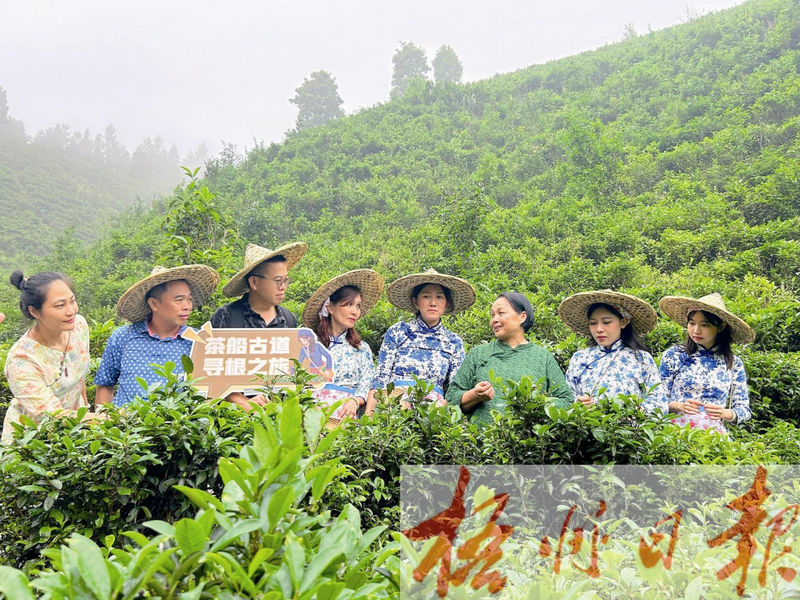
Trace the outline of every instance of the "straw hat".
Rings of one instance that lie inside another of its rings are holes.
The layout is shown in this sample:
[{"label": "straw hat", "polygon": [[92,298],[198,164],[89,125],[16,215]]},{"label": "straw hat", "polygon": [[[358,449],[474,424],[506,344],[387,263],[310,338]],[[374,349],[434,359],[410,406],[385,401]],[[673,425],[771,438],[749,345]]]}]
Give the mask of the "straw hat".
[{"label": "straw hat", "polygon": [[355,286],[361,291],[362,299],[361,312],[362,316],[374,307],[383,291],[384,283],[380,275],[372,269],[356,269],[333,278],[318,288],[306,303],[301,318],[303,325],[315,330],[320,321],[319,313],[326,300],[339,289],[345,286]]},{"label": "straw hat", "polygon": [[621,314],[630,316],[636,334],[645,334],[654,328],[658,319],[656,311],[646,302],[634,296],[609,290],[576,293],[570,296],[561,302],[558,311],[561,319],[572,331],[591,338],[591,333],[589,328],[587,311],[592,304],[601,303],[608,304],[619,310]]},{"label": "straw hat", "polygon": [[726,309],[724,301],[719,293],[713,293],[697,299],[687,297],[669,296],[662,298],[659,303],[661,310],[672,320],[684,327],[688,325],[688,315],[690,311],[700,310],[716,315],[731,328],[731,338],[734,343],[743,344],[752,343],[755,339],[755,334],[747,323]]},{"label": "straw hat", "polygon": [[219,282],[219,275],[212,267],[196,264],[169,268],[156,266],[148,277],[143,279],[132,286],[122,295],[117,304],[117,313],[120,318],[134,323],[144,320],[151,312],[145,298],[147,293],[156,286],[170,281],[185,280],[189,286],[194,304],[199,305],[206,301],[213,292]]},{"label": "straw hat", "polygon": [[475,302],[476,296],[474,288],[465,279],[440,273],[433,269],[428,269],[427,271],[402,277],[393,282],[387,289],[387,300],[396,307],[411,312],[416,312],[416,308],[412,302],[411,295],[415,287],[421,284],[436,284],[449,289],[452,295],[453,307],[445,309],[445,313],[457,313],[467,309]]},{"label": "straw hat", "polygon": [[307,245],[302,242],[295,242],[281,247],[275,250],[271,250],[254,244],[248,244],[245,251],[244,267],[223,287],[222,294],[226,297],[236,297],[248,292],[249,288],[246,279],[248,274],[263,262],[277,256],[283,256],[286,260],[287,269],[289,270],[297,264],[307,250]]}]

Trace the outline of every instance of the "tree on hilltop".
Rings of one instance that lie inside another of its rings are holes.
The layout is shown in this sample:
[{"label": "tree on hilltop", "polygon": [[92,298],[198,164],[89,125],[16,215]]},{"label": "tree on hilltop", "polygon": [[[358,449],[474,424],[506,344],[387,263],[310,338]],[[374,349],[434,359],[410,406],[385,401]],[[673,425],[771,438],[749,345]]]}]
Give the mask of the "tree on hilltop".
[{"label": "tree on hilltop", "polygon": [[436,55],[432,63],[434,74],[434,79],[436,83],[448,82],[453,83],[460,83],[463,73],[463,65],[453,48],[448,45],[442,45],[437,51]]},{"label": "tree on hilltop", "polygon": [[402,95],[409,86],[412,80],[419,78],[427,78],[427,74],[430,70],[427,60],[427,56],[424,50],[412,42],[400,42],[401,46],[395,52],[392,59],[393,65],[392,87],[391,96],[397,96]]},{"label": "tree on hilltop", "polygon": [[302,84],[295,90],[296,95],[288,101],[298,106],[299,110],[296,122],[296,127],[298,131],[318,126],[336,118],[343,116],[344,112],[341,107],[343,101],[339,94],[338,87],[334,77],[327,71],[322,70],[311,73],[310,78],[305,78]]}]

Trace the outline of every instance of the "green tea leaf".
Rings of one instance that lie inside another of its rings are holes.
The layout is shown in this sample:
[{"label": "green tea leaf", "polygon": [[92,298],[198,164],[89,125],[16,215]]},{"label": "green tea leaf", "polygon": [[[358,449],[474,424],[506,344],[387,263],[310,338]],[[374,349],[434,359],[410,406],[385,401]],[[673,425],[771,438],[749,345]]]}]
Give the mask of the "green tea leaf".
[{"label": "green tea leaf", "polygon": [[27,577],[20,571],[10,567],[4,566],[0,566],[0,593],[4,594],[8,600],[34,600],[34,596],[30,588]]},{"label": "green tea leaf", "polygon": [[201,551],[205,546],[207,539],[204,526],[192,519],[185,518],[178,521],[175,525],[175,538],[182,552],[185,556]]}]

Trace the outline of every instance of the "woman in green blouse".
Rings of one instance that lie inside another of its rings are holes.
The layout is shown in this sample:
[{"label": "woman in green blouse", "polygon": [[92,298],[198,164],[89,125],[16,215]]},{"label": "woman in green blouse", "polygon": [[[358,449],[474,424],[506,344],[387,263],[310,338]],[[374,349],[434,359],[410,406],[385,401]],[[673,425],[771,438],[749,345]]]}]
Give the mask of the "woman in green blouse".
[{"label": "woman in green blouse", "polygon": [[525,295],[515,292],[507,292],[500,295],[491,306],[491,326],[496,338],[488,343],[477,346],[470,350],[450,385],[446,395],[448,402],[457,405],[474,420],[487,423],[492,421],[491,410],[505,412],[506,400],[501,389],[492,385],[489,380],[490,370],[496,377],[518,381],[526,375],[536,381],[545,378],[544,392],[553,398],[557,406],[567,408],[573,403],[573,396],[558,365],[549,351],[528,341],[525,336],[533,322],[531,304]]}]

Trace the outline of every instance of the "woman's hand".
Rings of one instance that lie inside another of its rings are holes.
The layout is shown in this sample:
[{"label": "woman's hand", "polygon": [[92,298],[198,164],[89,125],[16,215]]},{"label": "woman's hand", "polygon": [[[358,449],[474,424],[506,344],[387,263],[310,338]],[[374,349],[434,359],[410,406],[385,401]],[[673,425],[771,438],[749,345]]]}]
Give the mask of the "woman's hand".
[{"label": "woman's hand", "polygon": [[2,323],[5,319],[5,315],[2,313],[0,313],[0,323]]},{"label": "woman's hand", "polygon": [[679,412],[688,415],[692,415],[699,414],[704,407],[703,403],[695,399],[691,398],[684,402],[671,401],[669,404],[670,409],[674,412]]},{"label": "woman's hand", "polygon": [[346,400],[342,407],[342,412],[341,417],[349,416],[354,417],[357,413],[359,406],[359,401],[355,398],[351,397]]},{"label": "woman's hand", "polygon": [[592,406],[595,402],[595,400],[590,396],[586,394],[579,396],[575,400],[581,403],[586,407],[588,407]]},{"label": "woman's hand", "polygon": [[472,388],[472,392],[475,394],[476,399],[480,402],[485,402],[493,399],[495,391],[494,389],[488,381],[481,381]]},{"label": "woman's hand", "polygon": [[736,417],[732,410],[724,408],[723,406],[711,403],[703,405],[705,406],[705,410],[709,417],[713,419],[718,419],[726,421],[731,421]]},{"label": "woman's hand", "polygon": [[365,416],[370,416],[373,414],[376,404],[377,406],[377,401],[375,397],[376,393],[376,390],[370,390],[367,397],[366,401],[365,410]]}]

